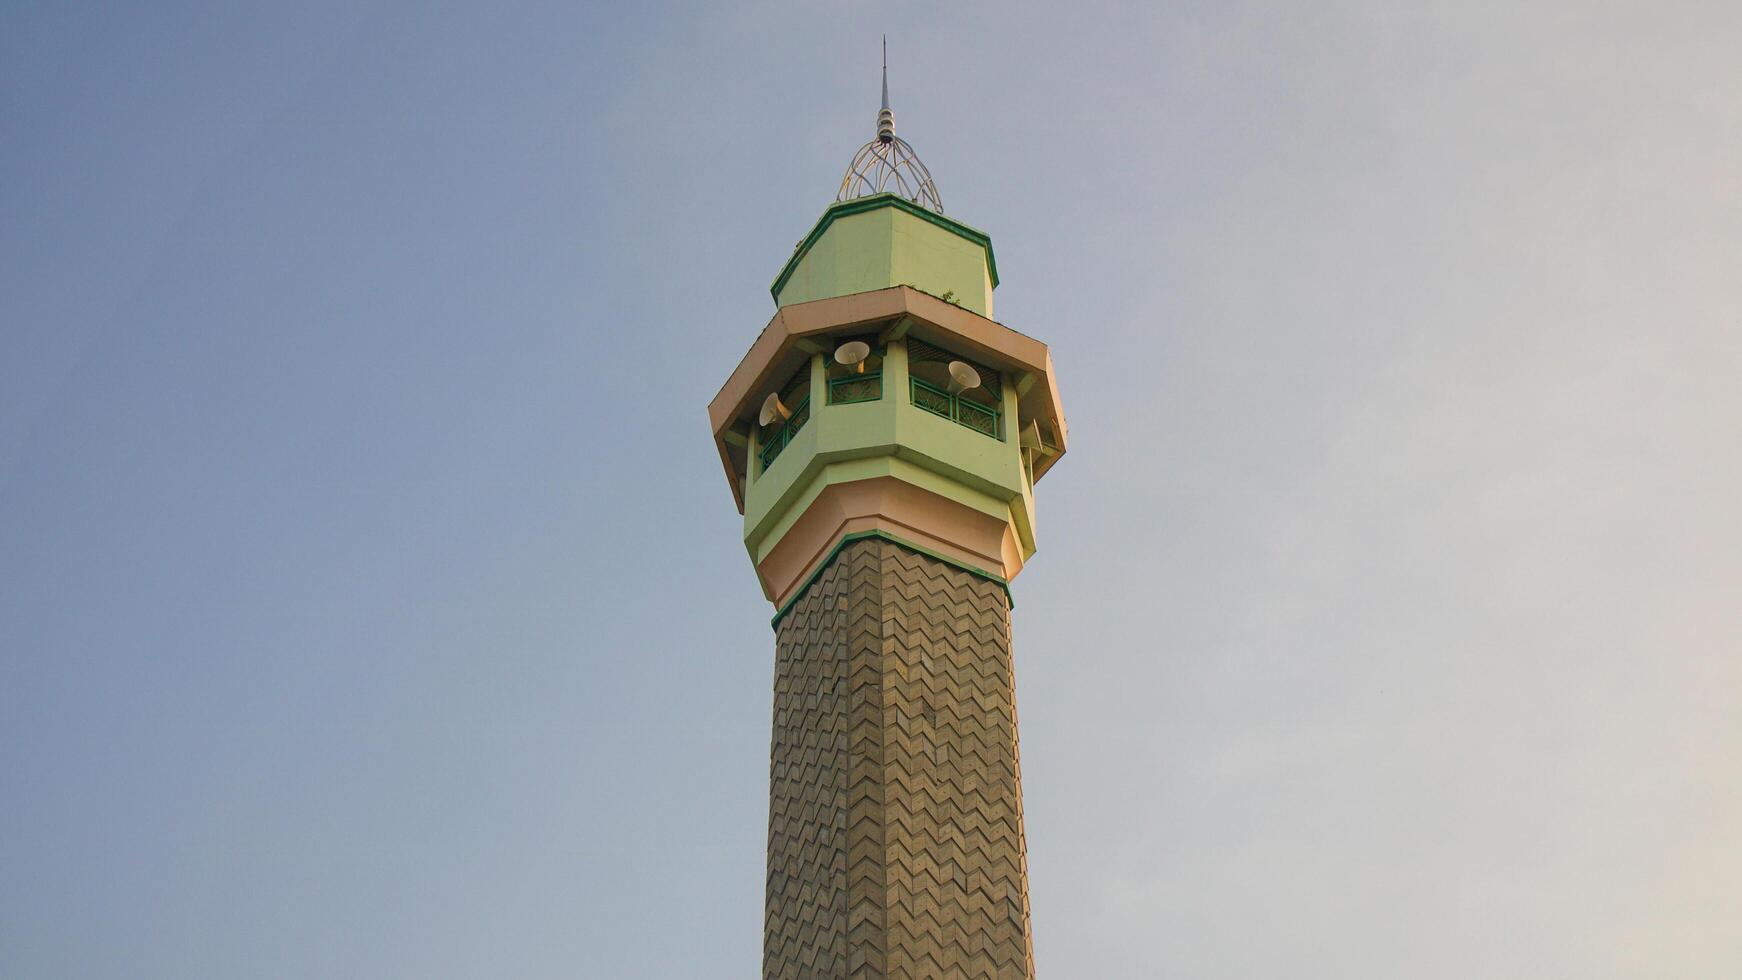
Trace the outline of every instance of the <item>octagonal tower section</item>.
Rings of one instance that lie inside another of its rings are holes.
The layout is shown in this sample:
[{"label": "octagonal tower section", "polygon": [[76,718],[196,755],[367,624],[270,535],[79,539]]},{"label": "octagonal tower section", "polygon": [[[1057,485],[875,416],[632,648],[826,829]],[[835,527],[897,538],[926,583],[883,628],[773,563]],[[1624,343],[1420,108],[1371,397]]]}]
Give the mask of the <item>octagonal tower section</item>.
[{"label": "octagonal tower section", "polygon": [[771,287],[778,310],[708,408],[716,445],[744,523],[744,542],[778,620],[844,544],[870,537],[883,538],[1006,586],[1037,548],[1033,486],[1066,451],[1066,428],[1047,345],[991,320],[997,275],[991,240],[979,231],[891,193],[834,203],[799,244]]}]

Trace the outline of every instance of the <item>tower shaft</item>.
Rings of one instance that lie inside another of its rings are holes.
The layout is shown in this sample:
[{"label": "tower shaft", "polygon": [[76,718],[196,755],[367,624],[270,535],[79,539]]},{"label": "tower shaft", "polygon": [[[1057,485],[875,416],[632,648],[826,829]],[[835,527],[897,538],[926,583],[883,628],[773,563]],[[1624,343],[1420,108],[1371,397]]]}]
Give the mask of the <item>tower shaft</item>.
[{"label": "tower shaft", "polygon": [[1033,972],[1008,600],[1004,585],[878,535],[845,542],[780,618],[777,635],[764,958],[764,980],[910,978],[1032,978]]}]

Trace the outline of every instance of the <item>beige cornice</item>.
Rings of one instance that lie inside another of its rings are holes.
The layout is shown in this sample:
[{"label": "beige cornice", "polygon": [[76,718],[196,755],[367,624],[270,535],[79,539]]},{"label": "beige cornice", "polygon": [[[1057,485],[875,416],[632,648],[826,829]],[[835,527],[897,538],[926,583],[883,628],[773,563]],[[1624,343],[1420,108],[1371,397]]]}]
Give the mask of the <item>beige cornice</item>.
[{"label": "beige cornice", "polygon": [[1007,582],[1015,578],[1023,566],[1022,550],[1012,524],[893,477],[880,477],[827,486],[756,568],[765,594],[778,607],[783,607],[825,561],[836,544],[848,535],[876,530],[930,550],[947,559]]}]

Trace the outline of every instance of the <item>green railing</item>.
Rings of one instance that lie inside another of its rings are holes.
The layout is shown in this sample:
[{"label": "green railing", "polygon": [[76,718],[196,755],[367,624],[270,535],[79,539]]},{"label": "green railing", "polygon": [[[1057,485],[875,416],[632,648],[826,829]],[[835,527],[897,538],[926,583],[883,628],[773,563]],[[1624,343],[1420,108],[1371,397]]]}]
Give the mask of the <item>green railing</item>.
[{"label": "green railing", "polygon": [[762,470],[765,471],[808,420],[810,412],[809,398],[807,394],[791,411],[791,415],[786,421],[767,441],[762,447],[759,454]]},{"label": "green railing", "polygon": [[861,374],[854,374],[828,380],[829,404],[847,404],[879,400],[882,396],[882,380],[880,372]]},{"label": "green railing", "polygon": [[1001,438],[999,431],[999,413],[995,408],[952,394],[945,389],[932,385],[917,378],[910,378],[912,403],[917,407],[994,438]]}]

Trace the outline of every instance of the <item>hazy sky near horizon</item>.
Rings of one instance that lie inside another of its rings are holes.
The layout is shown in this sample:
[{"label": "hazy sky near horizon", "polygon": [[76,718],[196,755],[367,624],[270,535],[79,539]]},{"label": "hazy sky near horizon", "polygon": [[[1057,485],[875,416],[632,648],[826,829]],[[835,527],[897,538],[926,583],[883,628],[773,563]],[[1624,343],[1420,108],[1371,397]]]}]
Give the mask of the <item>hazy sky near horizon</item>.
[{"label": "hazy sky near horizon", "polygon": [[875,126],[879,34],[888,32],[897,124],[931,168],[950,214],[993,235],[1000,265],[999,320],[1053,345],[1072,451],[1039,487],[1040,553],[1013,587],[1036,962],[1054,978],[1736,978],[1742,957],[1742,4],[1695,3],[425,5],[315,2],[299,4],[8,5],[0,10],[0,974],[10,978],[748,978],[759,969],[772,639],[703,409],[773,310],[766,288]]}]

